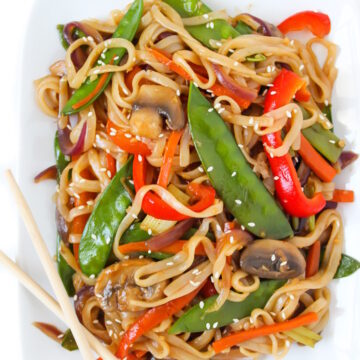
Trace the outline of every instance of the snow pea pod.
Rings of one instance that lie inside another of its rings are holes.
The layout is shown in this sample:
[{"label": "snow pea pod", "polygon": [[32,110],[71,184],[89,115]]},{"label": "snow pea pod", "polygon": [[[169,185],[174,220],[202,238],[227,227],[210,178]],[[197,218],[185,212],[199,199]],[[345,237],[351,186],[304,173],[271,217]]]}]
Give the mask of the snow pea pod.
[{"label": "snow pea pod", "polygon": [[117,173],[102,194],[100,198],[97,202],[88,220],[81,238],[79,250],[79,262],[82,270],[87,276],[98,275],[105,265],[111,252],[113,241],[117,230],[120,223],[125,216],[127,208],[131,205],[131,198],[123,185],[123,180],[130,177],[132,173],[132,157],[127,162]]},{"label": "snow pea pod", "polygon": [[203,301],[204,305],[200,307],[200,303],[191,308],[175,322],[169,330],[169,334],[176,334],[184,332],[200,332],[208,330],[210,324],[210,328],[213,328],[213,324],[217,323],[217,328],[223,327],[232,323],[237,319],[241,319],[251,314],[252,310],[258,308],[263,309],[269,299],[277,289],[284,285],[286,281],[280,280],[271,280],[267,281],[262,281],[258,289],[247,297],[241,302],[232,302],[227,300],[221,308],[216,311],[210,312],[206,312],[216,303],[217,295],[208,298]]},{"label": "snow pea pod", "polygon": [[[112,77],[113,73],[108,73],[106,80],[101,84],[99,75],[94,81],[89,76],[80,88],[76,90],[65,106],[62,110],[63,114],[68,115],[76,113],[86,108],[98,98],[107,86]],[[143,11],[143,0],[135,0],[120,22],[112,37],[115,38],[123,38],[132,41],[135,35],[139,25]],[[97,61],[96,65],[99,66],[104,64],[108,64],[112,61],[113,66],[119,64],[124,55],[126,50],[123,48],[111,48],[102,53],[105,55]],[[94,96],[90,96],[89,100],[82,106],[74,108],[74,105],[85,99],[95,92]],[[99,82],[101,86],[98,90]]]},{"label": "snow pea pod", "polygon": [[351,275],[360,269],[360,262],[353,258],[347,255],[343,254],[338,268],[334,278],[335,279],[343,278]]},{"label": "snow pea pod", "polygon": [[[321,154],[328,160],[332,163],[335,163],[339,158],[343,149],[339,145],[340,140],[333,132],[329,130],[324,128],[321,124],[317,123],[307,128],[302,130],[302,132],[305,137],[317,151]],[[308,112],[302,107],[301,108],[304,119],[308,119],[310,116]],[[332,120],[330,114],[330,121]]]},{"label": "snow pea pod", "polygon": [[[75,290],[73,285],[72,278],[74,271],[67,263],[59,251],[60,243],[61,240],[59,234],[57,234],[56,251],[56,257],[57,267],[59,275],[68,294],[71,298],[75,294]],[[61,151],[59,146],[58,137],[56,131],[54,142],[54,151],[58,175],[57,180],[58,184],[62,172],[69,162],[69,160]]]},{"label": "snow pea pod", "polygon": [[[222,19],[211,20],[212,25],[210,26],[206,24],[196,25],[190,26],[186,26],[186,30],[195,38],[201,42],[207,47],[212,48],[209,40],[218,40],[232,38],[242,35],[226,21]],[[196,0],[163,0],[172,7],[184,18],[204,15],[212,11],[210,8],[200,1]]]},{"label": "snow pea pod", "polygon": [[274,239],[282,239],[293,235],[292,229],[286,217],[274,199],[250,167],[238,146],[233,136],[218,113],[212,110],[211,105],[192,82],[190,86],[188,105],[188,116],[191,134],[198,154],[213,186],[228,209],[240,223],[251,232],[260,237],[268,237]]}]

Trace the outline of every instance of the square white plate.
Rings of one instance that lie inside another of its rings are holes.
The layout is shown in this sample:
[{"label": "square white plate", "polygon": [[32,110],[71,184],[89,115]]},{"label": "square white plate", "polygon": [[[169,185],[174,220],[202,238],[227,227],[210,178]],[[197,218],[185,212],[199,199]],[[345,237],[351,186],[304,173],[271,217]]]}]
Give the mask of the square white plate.
[{"label": "square white plate", "polygon": [[[29,202],[42,233],[52,253],[55,253],[55,238],[54,207],[51,198],[56,186],[48,181],[35,186],[32,179],[37,172],[54,163],[53,150],[53,140],[55,129],[55,122],[43,114],[35,104],[33,80],[45,75],[49,66],[55,61],[64,57],[64,51],[61,47],[56,29],[56,24],[92,17],[106,17],[113,8],[122,9],[128,0],[109,0],[105,2],[93,0],[65,0],[59,1],[35,0],[25,37],[22,64],[22,76],[19,86],[21,95],[20,110],[21,145],[20,156],[20,184]],[[276,24],[293,13],[304,10],[320,10],[328,14],[332,21],[332,30],[330,38],[339,45],[339,54],[337,62],[339,73],[333,95],[333,114],[335,121],[336,132],[347,140],[347,148],[360,153],[360,102],[358,98],[360,91],[360,10],[358,0],[332,0],[324,1],[304,0],[300,1],[278,0],[267,1],[255,0],[251,2],[234,0],[221,1],[217,0],[207,0],[207,4],[215,10],[225,6],[229,13],[249,12]],[[360,272],[352,277],[334,282],[331,287],[333,292],[330,321],[323,334],[323,340],[313,349],[294,346],[287,358],[294,360],[303,360],[305,356],[316,359],[351,360],[360,358]],[[22,360],[46,360],[81,359],[77,352],[69,353],[43,335],[30,324],[35,320],[51,322],[65,327],[31,295],[26,290],[20,290],[20,303],[22,338]],[[50,287],[29,239],[23,227],[21,226],[18,259],[21,266],[49,291]],[[358,225],[360,210],[360,201],[353,204],[339,207],[345,223],[346,253],[360,259],[360,245],[358,237]],[[360,193],[360,171],[357,165],[345,170],[337,180],[339,186],[355,190],[358,197]]]}]

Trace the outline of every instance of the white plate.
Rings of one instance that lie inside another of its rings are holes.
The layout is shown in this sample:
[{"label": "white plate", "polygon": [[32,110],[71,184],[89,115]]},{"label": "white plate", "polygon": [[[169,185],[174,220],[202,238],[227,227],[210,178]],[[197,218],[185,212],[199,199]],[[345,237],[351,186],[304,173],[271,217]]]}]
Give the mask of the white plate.
[{"label": "white plate", "polygon": [[[56,60],[64,57],[64,52],[59,42],[55,24],[91,17],[105,17],[114,8],[122,8],[128,1],[120,0],[97,1],[93,0],[65,0],[59,1],[35,0],[31,15],[25,41],[22,63],[20,118],[21,125],[20,182],[51,252],[55,252],[54,204],[50,201],[55,188],[54,184],[45,182],[35,186],[32,180],[34,174],[54,162],[52,145],[55,129],[54,121],[43,114],[38,108],[34,100],[33,80],[45,75],[49,66]],[[336,133],[346,138],[349,149],[360,152],[360,136],[359,132],[360,102],[358,98],[360,91],[359,61],[360,57],[360,16],[359,5],[356,0],[301,1],[275,0],[269,1],[255,0],[250,3],[246,1],[226,0],[226,7],[230,15],[241,12],[250,12],[269,21],[277,23],[296,11],[320,9],[330,15],[332,22],[331,39],[339,45],[340,49],[337,63],[339,74],[333,94],[333,113],[336,124]],[[318,359],[347,360],[360,358],[360,309],[359,305],[360,293],[360,272],[354,276],[332,283],[331,319],[323,334],[323,339],[314,349],[294,347],[290,352],[289,359],[303,360],[305,355]],[[20,294],[20,303],[22,338],[22,360],[47,360],[79,359],[80,354],[67,352],[32,327],[31,323],[36,320],[55,323],[64,328],[60,322],[26,291],[22,290]],[[50,292],[50,287],[23,226],[20,230],[20,239],[18,259],[21,266]],[[358,237],[358,224],[360,209],[360,201],[354,204],[339,207],[345,222],[346,252],[360,259],[360,245]],[[337,180],[338,184],[346,188],[356,190],[358,197],[360,193],[360,172],[358,163],[345,171]],[[225,6],[225,1],[210,0],[206,2],[215,10]]]}]

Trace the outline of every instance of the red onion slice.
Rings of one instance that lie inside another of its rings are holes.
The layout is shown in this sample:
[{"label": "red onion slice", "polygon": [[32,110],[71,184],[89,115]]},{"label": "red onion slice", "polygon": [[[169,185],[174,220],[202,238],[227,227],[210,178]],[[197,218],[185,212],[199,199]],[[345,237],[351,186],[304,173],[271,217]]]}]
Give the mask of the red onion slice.
[{"label": "red onion slice", "polygon": [[237,96],[245,100],[252,102],[257,98],[257,91],[253,89],[245,88],[241,86],[234,80],[228,75],[221,70],[221,67],[215,64],[212,64],[218,80],[221,85],[228,89]]},{"label": "red onion slice", "polygon": [[160,250],[165,247],[170,245],[177,240],[178,240],[191,228],[195,221],[195,219],[188,219],[180,222],[172,228],[165,232],[155,236],[146,242],[147,247],[152,251],[156,251]]},{"label": "red onion slice", "polygon": [[348,166],[358,159],[359,155],[351,151],[343,151],[340,156],[339,161],[342,170]]},{"label": "red onion slice", "polygon": [[58,125],[58,134],[59,144],[60,148],[64,155],[71,155],[71,156],[80,154],[83,151],[85,140],[87,128],[87,123],[85,122],[82,129],[79,137],[77,143],[73,144],[70,139],[70,134],[71,132],[66,125],[64,129],[61,129]]},{"label": "red onion slice", "polygon": [[283,35],[280,31],[276,26],[261,19],[257,17],[247,13],[243,15],[245,15],[251,18],[256,22],[259,24],[259,29],[258,27],[257,32],[259,32],[265,36],[283,37]]},{"label": "red onion slice", "polygon": [[57,170],[56,165],[53,165],[45,169],[39,173],[34,177],[34,182],[37,183],[38,183],[45,180],[56,180],[57,176]]},{"label": "red onion slice", "polygon": [[68,242],[69,228],[67,223],[65,219],[60,213],[56,207],[55,214],[55,219],[57,231],[62,241],[67,245],[69,244]]},{"label": "red onion slice", "polygon": [[82,311],[84,307],[86,302],[90,297],[94,296],[94,286],[84,286],[78,291],[74,297],[74,305],[76,314],[80,322],[82,322]]}]

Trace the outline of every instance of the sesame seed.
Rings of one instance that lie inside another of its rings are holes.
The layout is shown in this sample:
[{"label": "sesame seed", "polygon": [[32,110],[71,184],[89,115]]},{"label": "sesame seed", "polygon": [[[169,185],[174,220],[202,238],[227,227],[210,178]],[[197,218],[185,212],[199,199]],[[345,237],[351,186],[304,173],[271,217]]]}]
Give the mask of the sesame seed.
[{"label": "sesame seed", "polygon": [[111,320],[106,320],[106,324],[108,325],[112,325],[113,324]]},{"label": "sesame seed", "polygon": [[253,324],[254,324],[254,321],[252,317],[250,317],[249,320],[250,323]]},{"label": "sesame seed", "polygon": [[137,258],[142,259],[145,257],[142,255],[141,255]]},{"label": "sesame seed", "polygon": [[106,244],[110,244],[111,240],[110,237],[107,237],[106,240]]},{"label": "sesame seed", "polygon": [[272,69],[270,65],[268,66],[267,66],[266,70],[269,74],[270,73]]},{"label": "sesame seed", "polygon": [[181,95],[181,92],[178,88],[176,91],[176,95],[179,96]]},{"label": "sesame seed", "polygon": [[231,174],[231,178],[232,177],[236,176],[237,172],[235,171]]},{"label": "sesame seed", "polygon": [[293,294],[290,294],[289,298],[291,299],[289,300],[294,300],[295,298]]},{"label": "sesame seed", "polygon": [[137,215],[133,213],[133,214],[130,215],[135,219],[139,218],[138,217]]},{"label": "sesame seed", "polygon": [[335,144],[337,142],[334,140],[329,140],[329,143]]},{"label": "sesame seed", "polygon": [[127,133],[126,133],[123,135],[127,138],[131,138],[133,136],[131,134]]},{"label": "sesame seed", "polygon": [[239,66],[241,64],[237,61],[235,61],[234,64],[234,66]]},{"label": "sesame seed", "polygon": [[195,287],[198,287],[200,284],[200,282],[195,282],[191,280],[190,279],[190,284]]},{"label": "sesame seed", "polygon": [[299,67],[299,71],[301,71],[305,68],[304,64],[301,64]]},{"label": "sesame seed", "polygon": [[266,85],[269,87],[273,87],[275,85],[271,83]]},{"label": "sesame seed", "polygon": [[238,323],[239,321],[239,319],[235,318],[233,320],[234,323]]},{"label": "sesame seed", "polygon": [[204,307],[204,301],[200,301],[199,305],[200,309],[203,309]]},{"label": "sesame seed", "polygon": [[286,115],[288,118],[292,118],[292,115],[290,111],[288,110],[286,111]]},{"label": "sesame seed", "polygon": [[112,176],[111,171],[109,170],[107,170],[107,175],[110,179]]},{"label": "sesame seed", "polygon": [[220,277],[220,273],[218,272],[216,272],[215,275],[214,275],[216,279],[219,279]]},{"label": "sesame seed", "polygon": [[219,48],[220,47],[222,46],[222,43],[219,41],[217,41],[216,44]]},{"label": "sesame seed", "polygon": [[222,230],[220,225],[218,224],[216,224],[216,229],[217,231],[221,231]]},{"label": "sesame seed", "polygon": [[62,339],[64,336],[64,334],[60,334],[56,337],[59,339]]},{"label": "sesame seed", "polygon": [[270,95],[274,95],[278,93],[276,91],[272,91],[271,90]]},{"label": "sesame seed", "polygon": [[237,205],[241,205],[242,203],[243,202],[239,199],[236,199],[235,202]]},{"label": "sesame seed", "polygon": [[95,274],[91,274],[90,277],[92,279],[94,279],[95,278]]},{"label": "sesame seed", "polygon": [[115,61],[118,60],[119,60],[119,56],[116,56],[114,59]]},{"label": "sesame seed", "polygon": [[249,222],[248,225],[250,227],[255,227],[255,223],[253,222]]},{"label": "sesame seed", "polygon": [[174,262],[167,262],[166,265],[169,266],[173,266],[174,264]]},{"label": "sesame seed", "polygon": [[274,176],[274,178],[273,178],[275,181],[279,180],[279,176]]},{"label": "sesame seed", "polygon": [[249,125],[253,125],[254,123],[254,118],[252,117],[250,117],[249,122],[248,120]]},{"label": "sesame seed", "polygon": [[75,294],[73,299],[75,300],[73,301],[77,301],[78,299],[78,295]]},{"label": "sesame seed", "polygon": [[82,210],[86,207],[83,205],[82,205],[78,206],[79,211],[80,210]]},{"label": "sesame seed", "polygon": [[209,16],[208,14],[204,14],[203,16],[206,20],[207,18],[208,20]]},{"label": "sesame seed", "polygon": [[72,128],[70,124],[69,123],[66,127],[70,130],[72,130]]},{"label": "sesame seed", "polygon": [[287,263],[287,261],[284,261],[280,263],[280,266],[285,266]]},{"label": "sesame seed", "polygon": [[218,109],[222,106],[220,105],[222,104],[219,103],[215,104],[214,108],[217,109]]},{"label": "sesame seed", "polygon": [[214,111],[214,108],[209,108],[208,111],[210,113]]},{"label": "sesame seed", "polygon": [[209,166],[207,169],[207,172],[209,172],[213,171],[214,167],[213,166]]},{"label": "sesame seed", "polygon": [[201,274],[200,273],[199,268],[198,270],[197,268],[193,270],[192,273],[192,274],[197,275]]},{"label": "sesame seed", "polygon": [[219,115],[220,114],[224,111],[225,111],[225,108],[220,108],[218,111]]},{"label": "sesame seed", "polygon": [[216,327],[217,329],[218,323],[218,322],[215,322],[213,325],[214,330]]},{"label": "sesame seed", "polygon": [[194,86],[197,87],[198,87],[198,84],[195,82],[193,82]]},{"label": "sesame seed", "polygon": [[141,162],[142,162],[142,155],[138,154],[138,161]]},{"label": "sesame seed", "polygon": [[212,22],[210,22],[210,25],[209,25],[211,29],[214,29],[214,23]]},{"label": "sesame seed", "polygon": [[290,43],[291,46],[294,46],[294,40],[291,40]]},{"label": "sesame seed", "polygon": [[235,52],[234,49],[230,49],[228,50],[230,53],[234,53]]},{"label": "sesame seed", "polygon": [[101,70],[97,69],[93,71],[94,74],[98,74],[100,71]]},{"label": "sesame seed", "polygon": [[204,169],[200,166],[199,165],[198,169],[202,174],[204,171]]},{"label": "sesame seed", "polygon": [[245,226],[243,225],[241,225],[241,229],[244,231],[245,230]]},{"label": "sesame seed", "polygon": [[214,283],[214,279],[212,275],[210,278],[210,279],[212,283]]},{"label": "sesame seed", "polygon": [[234,237],[232,236],[230,236],[230,242],[231,244],[234,243]]},{"label": "sesame seed", "polygon": [[149,235],[152,235],[152,229],[149,228],[147,231]]},{"label": "sesame seed", "polygon": [[288,349],[291,345],[291,344],[289,340],[287,340],[285,341],[285,345]]},{"label": "sesame seed", "polygon": [[116,318],[115,321],[116,323],[121,324],[121,320]]},{"label": "sesame seed", "polygon": [[276,255],[274,254],[272,254],[271,259],[272,262],[275,262],[276,260]]},{"label": "sesame seed", "polygon": [[99,322],[98,318],[97,320],[96,318],[94,321],[93,319],[93,324],[98,324]]},{"label": "sesame seed", "polygon": [[149,254],[153,253],[152,252],[149,248],[148,253]]},{"label": "sesame seed", "polygon": [[160,133],[158,137],[160,138],[164,137],[164,134],[162,133]]},{"label": "sesame seed", "polygon": [[113,330],[110,329],[109,332],[109,333],[110,338],[113,334]]},{"label": "sesame seed", "polygon": [[328,106],[329,105],[329,101],[327,100],[324,101],[325,106]]},{"label": "sesame seed", "polygon": [[270,157],[273,158],[274,158],[274,155],[271,151],[270,153]]},{"label": "sesame seed", "polygon": [[90,118],[93,114],[93,112],[91,111],[90,112],[89,110],[88,115]]},{"label": "sesame seed", "polygon": [[206,323],[206,328],[208,331],[211,327],[210,323]]},{"label": "sesame seed", "polygon": [[238,144],[238,147],[242,149],[243,148],[243,144]]},{"label": "sesame seed", "polygon": [[95,234],[92,234],[91,237],[93,240],[96,240],[97,238]]},{"label": "sesame seed", "polygon": [[292,111],[296,114],[298,111],[299,110],[295,109]]},{"label": "sesame seed", "polygon": [[123,259],[128,260],[129,259],[129,255],[127,255],[123,257],[125,258]]},{"label": "sesame seed", "polygon": [[282,319],[286,319],[286,314],[283,312],[281,312],[281,315]]}]

